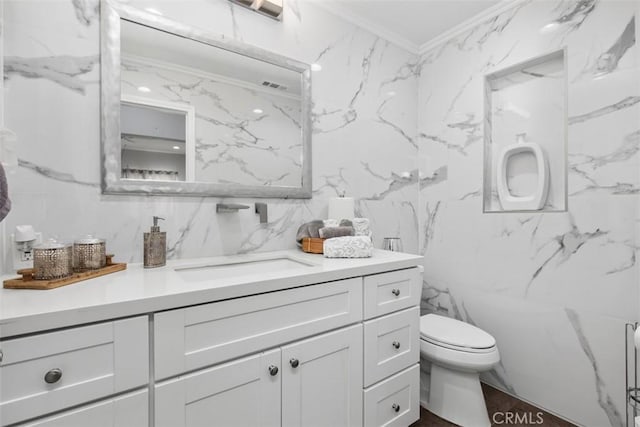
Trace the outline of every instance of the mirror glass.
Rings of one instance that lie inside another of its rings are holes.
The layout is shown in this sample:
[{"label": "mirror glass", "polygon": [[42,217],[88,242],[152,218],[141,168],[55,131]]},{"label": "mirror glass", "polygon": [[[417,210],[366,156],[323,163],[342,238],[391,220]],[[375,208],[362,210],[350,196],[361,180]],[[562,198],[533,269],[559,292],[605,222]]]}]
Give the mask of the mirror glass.
[{"label": "mirror glass", "polygon": [[[184,26],[131,9],[117,10],[108,5],[103,23],[107,33],[102,53],[107,59],[103,65],[103,91],[118,92],[103,94],[103,139],[105,158],[103,188],[104,192],[127,192],[193,194],[229,196],[288,197],[310,197],[310,87],[308,66],[256,48],[218,39]],[[110,70],[111,62],[119,68]]]}]

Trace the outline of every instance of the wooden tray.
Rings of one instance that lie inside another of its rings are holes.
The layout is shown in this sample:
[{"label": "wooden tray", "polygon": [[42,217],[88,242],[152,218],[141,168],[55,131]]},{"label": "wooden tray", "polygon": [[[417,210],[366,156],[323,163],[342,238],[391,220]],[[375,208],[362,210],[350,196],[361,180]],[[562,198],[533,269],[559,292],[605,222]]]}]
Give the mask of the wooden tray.
[{"label": "wooden tray", "polygon": [[302,250],[308,253],[323,254],[323,243],[325,239],[319,238],[312,238],[308,237],[302,239]]},{"label": "wooden tray", "polygon": [[69,277],[51,280],[37,280],[33,278],[33,269],[23,269],[16,272],[23,276],[19,278],[4,280],[3,287],[9,289],[31,289],[46,290],[68,285],[93,278],[102,276],[126,269],[127,263],[113,263],[112,259],[114,255],[106,255],[106,266],[100,269],[76,273]]}]

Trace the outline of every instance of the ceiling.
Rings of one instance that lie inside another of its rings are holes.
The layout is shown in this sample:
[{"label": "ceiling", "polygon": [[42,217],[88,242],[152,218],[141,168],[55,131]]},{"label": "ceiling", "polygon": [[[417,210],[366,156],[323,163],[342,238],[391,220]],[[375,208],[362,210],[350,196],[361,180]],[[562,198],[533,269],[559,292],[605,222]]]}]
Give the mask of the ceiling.
[{"label": "ceiling", "polygon": [[371,31],[403,46],[417,50],[422,46],[479,14],[502,3],[508,3],[503,0],[320,0],[315,3]]}]

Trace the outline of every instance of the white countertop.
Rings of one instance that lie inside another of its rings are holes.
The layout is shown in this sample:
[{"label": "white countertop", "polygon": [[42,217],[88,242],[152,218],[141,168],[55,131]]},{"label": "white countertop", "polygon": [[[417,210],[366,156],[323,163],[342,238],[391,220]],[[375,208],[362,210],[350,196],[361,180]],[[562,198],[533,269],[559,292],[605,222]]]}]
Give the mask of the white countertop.
[{"label": "white countertop", "polygon": [[[422,257],[409,254],[376,250],[372,258],[344,259],[331,259],[315,254],[307,254],[298,250],[283,251],[231,256],[169,261],[165,267],[144,270],[142,264],[129,264],[127,270],[50,290],[26,290],[0,289],[0,338],[46,330],[153,312],[307,285],[413,267],[419,265]],[[179,267],[251,260],[271,259],[280,256],[294,258],[314,265],[281,271],[224,278],[188,281],[173,269]],[[0,278],[4,280],[17,276],[11,275]]]}]

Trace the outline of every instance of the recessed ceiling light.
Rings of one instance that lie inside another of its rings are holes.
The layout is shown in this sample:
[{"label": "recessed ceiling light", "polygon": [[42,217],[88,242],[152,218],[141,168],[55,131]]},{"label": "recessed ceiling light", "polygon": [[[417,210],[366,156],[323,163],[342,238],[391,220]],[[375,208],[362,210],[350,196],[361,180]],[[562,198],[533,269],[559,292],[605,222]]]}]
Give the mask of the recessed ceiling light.
[{"label": "recessed ceiling light", "polygon": [[173,146],[173,149],[176,150],[180,150],[181,147],[176,145],[177,146]]},{"label": "recessed ceiling light", "polygon": [[386,95],[390,98],[395,97],[397,93],[394,91],[388,91]]},{"label": "recessed ceiling light", "polygon": [[262,114],[263,112],[263,110],[258,108],[257,108],[253,110],[253,113],[258,114]]},{"label": "recessed ceiling light", "polygon": [[147,93],[151,92],[151,89],[145,86],[141,86],[137,88],[137,90],[144,93]]},{"label": "recessed ceiling light", "polygon": [[322,66],[320,64],[316,63],[312,64],[311,65],[311,70],[314,71],[320,71],[322,70]]},{"label": "recessed ceiling light", "polygon": [[164,14],[155,8],[149,7],[150,8],[145,8],[145,10],[151,13],[162,16]]}]

